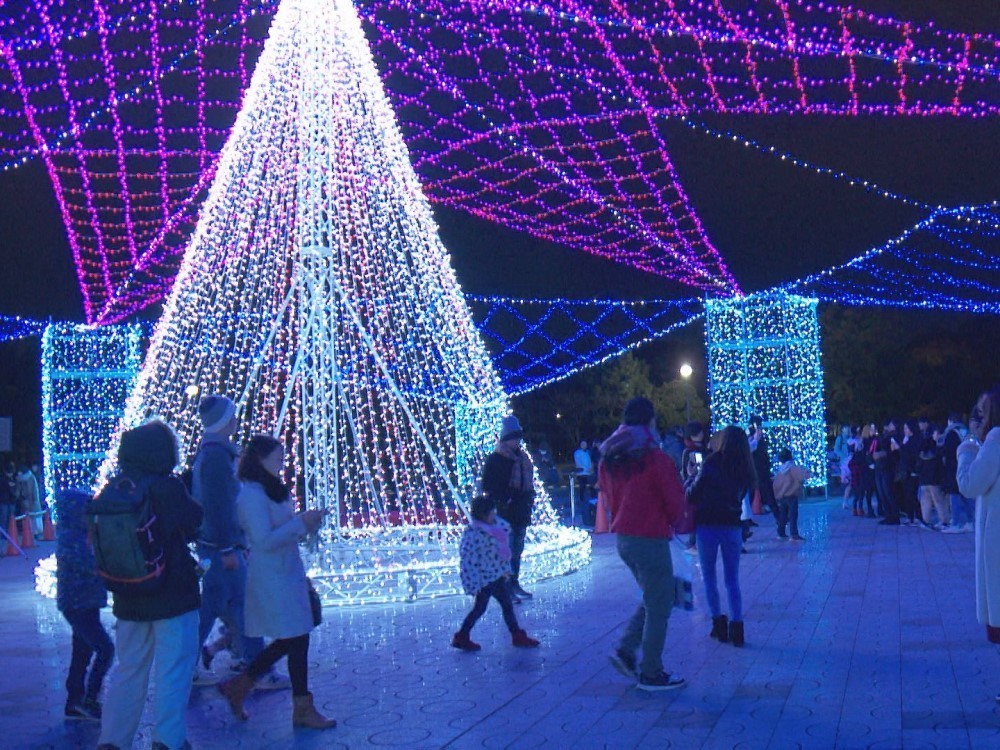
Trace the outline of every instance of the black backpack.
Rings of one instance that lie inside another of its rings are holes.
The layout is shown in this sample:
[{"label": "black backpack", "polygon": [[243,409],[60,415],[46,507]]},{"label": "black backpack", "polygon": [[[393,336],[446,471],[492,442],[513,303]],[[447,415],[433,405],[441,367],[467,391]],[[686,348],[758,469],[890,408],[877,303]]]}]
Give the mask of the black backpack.
[{"label": "black backpack", "polygon": [[99,577],[103,579],[109,592],[127,594],[149,594],[160,590],[164,586],[166,567],[162,541],[157,538],[157,518],[153,511],[148,482],[119,475],[112,478],[87,506],[87,519]]}]

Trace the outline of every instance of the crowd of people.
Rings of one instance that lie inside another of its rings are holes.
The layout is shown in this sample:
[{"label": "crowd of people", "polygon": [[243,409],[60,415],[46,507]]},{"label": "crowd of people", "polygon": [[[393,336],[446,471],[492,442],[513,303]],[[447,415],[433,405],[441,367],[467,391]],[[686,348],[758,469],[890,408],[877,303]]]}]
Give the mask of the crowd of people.
[{"label": "crowd of people", "polygon": [[[317,531],[325,511],[296,511],[289,488],[283,481],[284,447],[268,435],[253,436],[241,451],[231,440],[236,429],[235,406],[226,396],[208,396],[198,407],[204,433],[189,477],[174,474],[179,461],[177,438],[171,426],[154,418],[122,434],[117,456],[117,472],[95,498],[80,492],[62,492],[57,499],[57,605],[72,629],[72,656],[66,683],[65,717],[101,721],[100,750],[132,748],[151,680],[154,684],[152,750],[189,749],[184,712],[197,675],[197,662],[207,669],[220,644],[206,642],[217,619],[223,623],[224,643],[234,654],[234,675],[216,685],[238,719],[249,719],[244,703],[253,688],[292,688],[292,726],[317,729],[333,728],[337,722],[322,715],[315,707],[308,683],[309,635],[319,618],[299,551],[299,542]],[[140,547],[147,575],[131,578],[113,574],[116,551],[128,548],[137,535],[135,523],[125,525],[129,535],[111,539],[114,501],[129,494],[140,499],[133,507],[148,520],[140,527],[146,541]],[[117,630],[114,645],[101,623],[99,613],[111,591]],[[273,675],[270,668],[285,657],[290,679]],[[113,657],[118,656],[103,703],[99,697]]]},{"label": "crowd of people", "polygon": [[[325,511],[296,509],[288,486],[283,482],[284,446],[267,435],[254,436],[241,450],[231,441],[236,429],[235,404],[224,396],[209,396],[201,401],[202,439],[187,477],[173,474],[179,461],[177,436],[166,423],[154,419],[123,433],[118,451],[118,472],[95,499],[81,492],[59,493],[58,606],[72,629],[72,654],[66,682],[66,718],[101,721],[100,750],[131,747],[153,675],[153,750],[187,748],[184,711],[200,665],[207,670],[221,647],[233,652],[234,675],[216,685],[236,718],[247,721],[246,701],[254,688],[292,688],[292,726],[327,730],[337,723],[316,710],[308,684],[309,634],[322,618],[299,554],[299,542],[318,530]],[[638,396],[625,404],[620,427],[597,447],[596,484],[606,501],[618,554],[640,588],[641,600],[624,627],[609,661],[643,691],[671,690],[685,685],[685,679],[665,669],[662,659],[669,617],[676,598],[671,541],[691,535],[700,564],[713,639],[739,647],[747,641],[739,572],[742,548],[749,534],[751,497],[757,497],[774,512],[779,537],[799,542],[798,502],[809,475],[783,447],[773,475],[760,419],[752,419],[747,429],[730,424],[709,437],[703,425],[691,423],[676,446],[658,436],[653,403]],[[897,434],[895,421],[842,431],[836,445],[851,511],[893,524],[905,519],[945,530],[975,525],[977,613],[992,643],[1000,639],[1000,389],[982,395],[967,428],[955,415],[938,428],[921,419],[905,423]],[[461,584],[474,603],[450,643],[466,653],[482,650],[470,634],[494,598],[516,648],[539,647],[520,624],[514,605],[534,596],[520,584],[521,557],[535,499],[535,471],[517,417],[507,416],[499,427],[497,445],[487,458],[459,550]],[[89,538],[104,493],[135,491],[145,498],[158,546],[154,587],[106,574],[101,548]],[[111,590],[117,627],[115,644],[101,624],[99,613]],[[723,613],[716,569],[721,557],[728,611]],[[118,656],[103,705],[100,695],[114,657]],[[288,680],[271,669],[281,659],[287,659]],[[222,622],[222,640],[209,641],[216,621]]]},{"label": "crowd of people", "polygon": [[957,482],[957,447],[970,435],[970,429],[963,423],[960,413],[951,413],[944,424],[934,424],[925,416],[909,420],[886,419],[880,430],[874,421],[858,427],[842,426],[835,441],[833,452],[838,460],[840,479],[844,488],[843,505],[856,516],[878,519],[885,525],[913,524],[921,528],[951,533],[973,533],[974,527],[975,499],[962,494]]},{"label": "crowd of people", "polygon": [[[0,481],[0,527],[5,533],[9,531],[11,518],[20,518],[19,523],[26,523],[30,525],[30,530],[36,539],[41,538],[43,530],[42,512],[47,509],[47,505],[40,463],[36,462],[31,464],[23,463],[19,466],[13,461],[8,461],[4,466],[4,473]],[[5,554],[6,544],[0,546],[0,555]]]}]

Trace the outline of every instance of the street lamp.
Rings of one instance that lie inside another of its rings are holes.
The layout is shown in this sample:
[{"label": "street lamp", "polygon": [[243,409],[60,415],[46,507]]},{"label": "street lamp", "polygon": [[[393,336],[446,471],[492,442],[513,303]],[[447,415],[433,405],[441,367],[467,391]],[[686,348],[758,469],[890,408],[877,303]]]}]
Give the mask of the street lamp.
[{"label": "street lamp", "polygon": [[689,382],[694,370],[690,364],[685,362],[680,366],[679,373],[684,382],[685,406],[685,413],[686,423],[691,423],[690,412]]}]

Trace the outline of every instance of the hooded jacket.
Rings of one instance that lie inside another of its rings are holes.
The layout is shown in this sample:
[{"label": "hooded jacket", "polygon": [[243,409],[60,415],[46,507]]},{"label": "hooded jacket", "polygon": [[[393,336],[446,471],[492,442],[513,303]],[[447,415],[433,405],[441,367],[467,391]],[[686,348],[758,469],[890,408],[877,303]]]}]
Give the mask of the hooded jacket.
[{"label": "hooded jacket", "polygon": [[57,606],[60,612],[89,609],[98,609],[107,605],[107,592],[103,582],[96,573],[96,563],[93,551],[88,541],[88,533],[85,515],[85,508],[91,496],[82,490],[66,490],[57,494],[57,524],[56,554]]},{"label": "hooded jacket", "polygon": [[646,426],[622,426],[601,445],[602,459],[599,466],[599,483],[605,493],[611,514],[611,531],[617,534],[651,538],[673,538],[673,523],[684,514],[684,490],[681,484],[678,471],[671,458],[660,449],[654,435]]},{"label": "hooded jacket", "polygon": [[158,592],[143,594],[113,594],[113,612],[118,619],[129,621],[154,621],[172,618],[201,607],[196,563],[188,548],[188,542],[193,541],[202,518],[202,510],[190,496],[181,480],[171,474],[178,461],[176,438],[171,428],[162,422],[153,420],[123,433],[118,453],[119,472],[137,482],[146,481],[152,500],[152,512],[157,516],[153,532],[163,545],[166,565],[164,585]]}]

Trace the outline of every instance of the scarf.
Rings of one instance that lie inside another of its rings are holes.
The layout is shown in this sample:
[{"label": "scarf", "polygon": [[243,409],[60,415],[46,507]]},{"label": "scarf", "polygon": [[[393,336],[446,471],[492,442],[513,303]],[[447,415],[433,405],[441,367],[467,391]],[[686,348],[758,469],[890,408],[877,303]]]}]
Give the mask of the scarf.
[{"label": "scarf", "polygon": [[632,426],[621,425],[600,447],[600,451],[605,458],[611,460],[620,459],[628,457],[638,457],[657,445],[656,437],[646,425]]},{"label": "scarf", "polygon": [[476,529],[486,533],[496,539],[499,544],[499,554],[501,559],[508,562],[512,556],[507,532],[501,525],[491,525],[474,518],[471,522],[471,526]]},{"label": "scarf", "polygon": [[509,483],[509,487],[520,492],[528,492],[533,491],[534,487],[533,465],[527,453],[519,448],[513,448],[507,443],[502,441],[497,443],[495,449],[496,453],[514,462]]}]

